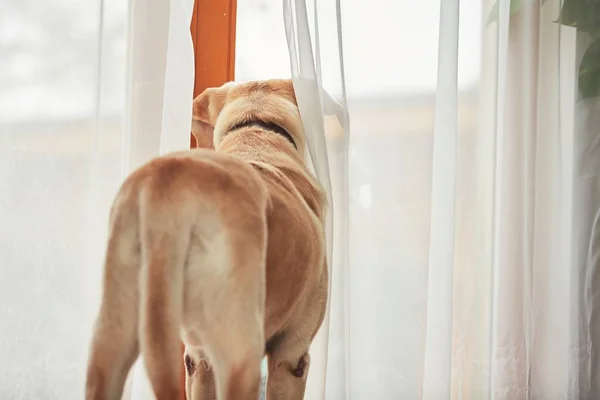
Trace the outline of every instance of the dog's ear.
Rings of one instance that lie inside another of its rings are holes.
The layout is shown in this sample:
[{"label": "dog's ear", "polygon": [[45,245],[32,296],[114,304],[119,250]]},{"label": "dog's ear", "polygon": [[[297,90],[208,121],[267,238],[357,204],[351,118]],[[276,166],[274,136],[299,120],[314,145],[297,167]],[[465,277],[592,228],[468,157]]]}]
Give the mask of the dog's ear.
[{"label": "dog's ear", "polygon": [[197,147],[206,148],[213,148],[213,141],[214,127],[219,114],[224,107],[231,85],[226,84],[218,88],[208,88],[193,100],[192,127],[192,133],[196,139]]}]

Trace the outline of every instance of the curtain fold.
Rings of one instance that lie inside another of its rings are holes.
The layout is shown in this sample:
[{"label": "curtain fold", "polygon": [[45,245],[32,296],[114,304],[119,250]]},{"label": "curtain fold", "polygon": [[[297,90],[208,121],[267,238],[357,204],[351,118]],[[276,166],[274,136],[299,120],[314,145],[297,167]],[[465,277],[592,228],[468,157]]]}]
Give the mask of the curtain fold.
[{"label": "curtain fold", "polygon": [[[317,176],[327,193],[328,209],[326,224],[327,256],[329,268],[330,299],[323,324],[311,346],[312,362],[305,397],[313,399],[326,398],[345,398],[347,390],[346,372],[348,352],[347,306],[346,269],[347,247],[347,156],[349,125],[343,75],[343,51],[340,18],[340,2],[325,1],[283,0],[283,14],[295,92],[304,128],[307,135],[308,157]],[[321,67],[326,62],[326,68]]]},{"label": "curtain fold", "polygon": [[458,126],[458,60],[460,0],[441,2],[440,7],[440,19],[437,88],[434,106],[435,110],[432,157],[431,205],[427,296],[427,311],[422,398],[429,399],[448,398],[450,394],[451,370],[454,258],[455,240],[455,214]]},{"label": "curtain fold", "polygon": [[[112,0],[103,0],[104,28],[100,30],[101,47],[98,81],[99,97],[95,135],[91,158],[92,167],[89,179],[88,231],[89,237],[87,250],[88,258],[86,279],[88,316],[85,323],[86,329],[91,327],[99,302],[101,275],[107,231],[108,210],[122,180],[134,169],[154,157],[171,151],[189,149],[194,73],[193,47],[189,29],[194,2],[190,0],[164,0],[149,2],[133,0],[126,4]],[[153,393],[142,363],[139,358],[134,365],[126,384],[124,399],[154,399]],[[114,61],[115,36],[122,47],[122,58]],[[119,21],[119,30],[109,29],[111,20]],[[86,337],[92,334],[88,330]]]},{"label": "curtain fold", "polygon": [[[578,100],[577,82],[581,60],[590,43],[589,36],[556,21],[564,3],[558,0],[536,1],[425,1],[439,14],[437,49],[435,90],[422,92],[419,104],[400,89],[397,103],[386,100],[386,94],[340,102],[349,105],[352,133],[341,123],[348,145],[337,146],[322,128],[327,76],[336,75],[340,87],[360,86],[340,70],[345,52],[322,44],[342,37],[363,38],[376,46],[377,39],[365,32],[377,26],[353,17],[372,6],[346,1],[343,13],[321,14],[325,6],[317,1],[284,1],[284,14],[292,69],[315,171],[325,184],[329,173],[334,207],[330,245],[332,284],[329,316],[320,334],[330,339],[316,343],[311,351],[327,357],[310,376],[312,399],[412,398],[501,399],[595,398],[600,396],[597,343],[600,338],[600,325],[597,321],[598,272],[598,147],[597,99]],[[379,46],[381,59],[401,65],[395,53],[406,60],[414,55],[404,49]],[[465,53],[473,36],[481,37],[478,67]],[[409,31],[411,17],[390,6],[382,8]],[[374,81],[381,64],[373,64],[370,77]],[[470,82],[465,78],[469,69],[476,71]],[[349,168],[338,176],[336,165]],[[337,176],[349,182],[336,184]]]},{"label": "curtain fold", "polygon": [[[194,70],[194,52],[189,28],[195,0],[163,0],[150,2],[133,0],[129,2],[129,16],[127,80],[126,123],[124,142],[124,147],[127,151],[124,165],[119,180],[126,176],[135,168],[154,157],[173,151],[189,149],[189,140],[191,129]],[[132,369],[131,400],[145,400],[154,398],[142,361],[139,358]]]},{"label": "curtain fold", "polygon": [[[573,166],[573,207],[572,254],[573,270],[571,278],[572,285],[571,306],[577,313],[573,316],[571,330],[571,345],[573,356],[569,364],[570,369],[576,372],[569,376],[570,393],[581,398],[595,398],[600,396],[600,320],[598,316],[600,308],[600,252],[598,216],[600,212],[600,166],[599,162],[600,122],[598,118],[600,110],[600,100],[596,97],[577,101],[574,111]],[[575,51],[576,66],[581,63],[587,51],[593,44],[589,35],[578,31],[575,40]]]}]

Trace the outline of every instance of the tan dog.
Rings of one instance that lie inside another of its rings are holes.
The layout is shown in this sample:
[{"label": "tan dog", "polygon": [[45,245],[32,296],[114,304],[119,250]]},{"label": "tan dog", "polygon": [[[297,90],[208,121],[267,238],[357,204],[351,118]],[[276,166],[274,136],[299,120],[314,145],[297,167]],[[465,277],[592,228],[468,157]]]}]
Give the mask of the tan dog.
[{"label": "tan dog", "polygon": [[193,132],[201,146],[214,147],[215,151],[198,149],[160,157],[139,168],[122,185],[111,210],[110,231],[106,257],[103,297],[92,343],[86,385],[87,399],[120,399],[126,375],[141,350],[157,400],[179,400],[182,395],[180,375],[180,338],[185,342],[186,390],[188,400],[256,400],[259,394],[261,358],[267,354],[269,369],[267,392],[268,400],[303,399],[310,358],[307,351],[324,317],[328,284],[323,225],[325,198],[323,191],[304,164],[305,139],[291,80],[270,80],[208,89],[194,100]]}]

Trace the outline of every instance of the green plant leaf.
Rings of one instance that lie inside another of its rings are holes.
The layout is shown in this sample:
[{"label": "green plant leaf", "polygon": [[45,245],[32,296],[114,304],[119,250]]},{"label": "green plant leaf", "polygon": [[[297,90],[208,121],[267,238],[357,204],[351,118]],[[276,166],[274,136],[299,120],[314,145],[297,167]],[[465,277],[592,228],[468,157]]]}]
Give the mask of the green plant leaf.
[{"label": "green plant leaf", "polygon": [[579,69],[578,79],[579,99],[581,100],[593,98],[600,96],[600,39],[596,39],[587,48],[582,59]]},{"label": "green plant leaf", "polygon": [[554,21],[563,25],[574,27],[578,26],[582,19],[582,14],[584,11],[584,7],[582,7],[583,0],[564,0],[558,19]]},{"label": "green plant leaf", "polygon": [[[497,0],[492,7],[490,11],[486,25],[486,27],[492,23],[498,21],[499,17],[499,0]],[[510,13],[511,15],[515,13],[521,9],[523,5],[524,0],[511,0],[510,7]]]},{"label": "green plant leaf", "polygon": [[493,4],[493,5],[488,16],[488,19],[486,23],[486,27],[487,27],[494,22],[498,21],[499,17],[499,7],[498,0]]},{"label": "green plant leaf", "polygon": [[594,38],[600,36],[600,2],[597,0],[564,0],[559,17],[555,22],[562,24],[562,25],[574,27],[583,32],[589,33]]},{"label": "green plant leaf", "polygon": [[[510,15],[514,14],[521,10],[526,2],[529,3],[533,3],[538,0],[511,0],[510,7]],[[490,11],[486,25],[486,27],[492,23],[498,21],[499,17],[499,0],[497,0],[492,7]],[[541,0],[542,5],[548,0]]]},{"label": "green plant leaf", "polygon": [[598,38],[600,31],[600,2],[597,0],[579,0],[579,2],[582,7],[580,13],[581,19],[581,23],[577,25],[579,29],[590,34],[594,38]]}]

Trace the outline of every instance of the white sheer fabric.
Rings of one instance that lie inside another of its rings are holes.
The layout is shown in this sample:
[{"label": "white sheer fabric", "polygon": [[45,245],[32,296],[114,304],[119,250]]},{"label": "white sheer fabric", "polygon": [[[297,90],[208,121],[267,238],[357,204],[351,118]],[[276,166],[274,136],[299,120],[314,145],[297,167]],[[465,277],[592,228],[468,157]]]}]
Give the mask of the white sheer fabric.
[{"label": "white sheer fabric", "polygon": [[[326,394],[326,385],[339,397],[346,392],[344,365],[346,338],[343,284],[347,251],[347,174],[348,121],[343,74],[342,47],[339,22],[339,1],[308,2],[283,0],[283,11],[295,91],[307,138],[309,155],[316,174],[328,193],[329,207],[326,224],[330,281],[330,289],[340,301],[332,303],[336,308],[329,307],[322,327],[314,341],[311,350],[312,357],[310,373],[305,398],[318,398]],[[326,29],[327,35],[319,36],[319,29],[323,30],[322,23],[333,24]],[[326,61],[329,74],[322,74],[321,63]],[[330,371],[338,371],[328,376],[328,366]]]},{"label": "white sheer fabric", "polygon": [[[51,0],[43,2],[4,1],[0,15],[0,82],[0,222],[0,365],[0,399],[78,399],[82,397],[91,314],[96,310],[90,303],[98,283],[98,271],[88,263],[103,245],[102,229],[106,224],[107,209],[105,200],[120,178],[121,132],[120,122],[123,117],[126,8],[120,1],[96,2]],[[90,175],[95,168],[102,171],[102,176],[90,183]],[[104,105],[99,114],[99,103]],[[98,220],[100,225],[89,224]]]},{"label": "white sheer fabric", "polygon": [[[424,88],[414,91],[396,89],[397,102],[389,101],[389,90],[381,89],[365,101],[353,96],[354,87],[366,85],[347,76],[351,136],[344,116],[340,120],[341,139],[322,131],[328,111],[324,110],[324,92],[332,93],[342,108],[345,104],[338,24],[339,10],[326,14],[327,6],[316,0],[283,1],[292,69],[304,122],[313,145],[310,149],[317,173],[323,176],[328,162],[334,207],[331,312],[312,351],[320,355],[318,368],[310,370],[308,399],[472,398],[521,399],[588,399],[600,397],[598,298],[599,227],[600,211],[597,99],[577,101],[577,69],[587,45],[586,36],[556,22],[562,2],[554,0],[522,2],[499,1],[494,22],[492,1],[466,0],[387,3],[348,1],[342,4],[343,37],[365,40],[380,51],[366,79],[375,82],[391,63],[404,71],[403,64],[417,63],[421,48],[410,50],[382,41],[405,35],[424,36],[420,47],[430,45],[423,29],[411,23],[423,8],[432,12],[417,21],[437,34],[437,57],[421,58],[420,68],[425,71],[437,64],[434,96]],[[346,145],[331,146],[349,141],[349,199],[343,183]],[[368,65],[368,56],[351,54],[359,47],[353,42],[342,55]],[[314,148],[326,138],[329,143],[327,157]],[[471,50],[474,41],[483,49],[475,58]],[[367,20],[373,8],[379,10],[375,22]],[[349,226],[349,248],[344,231]],[[434,26],[427,19],[438,18]]]},{"label": "white sheer fabric", "polygon": [[[141,164],[158,155],[178,150],[188,149],[190,137],[194,72],[194,58],[193,47],[189,29],[194,4],[194,0],[165,0],[150,2],[133,0],[129,2],[128,23],[128,47],[126,117],[126,124],[123,145],[124,158],[120,177],[114,181],[119,181]],[[130,392],[132,400],[145,400],[155,398],[140,357],[133,368]]]},{"label": "white sheer fabric", "polygon": [[[103,0],[97,2],[52,0],[42,2],[4,1],[0,20],[0,172],[0,350],[0,399],[81,399],[90,331],[98,304],[108,211],[118,185],[131,169],[159,153],[189,147],[193,77],[193,53],[189,27],[194,0],[131,1]],[[142,376],[134,381],[134,398],[146,398],[147,386]]]}]

